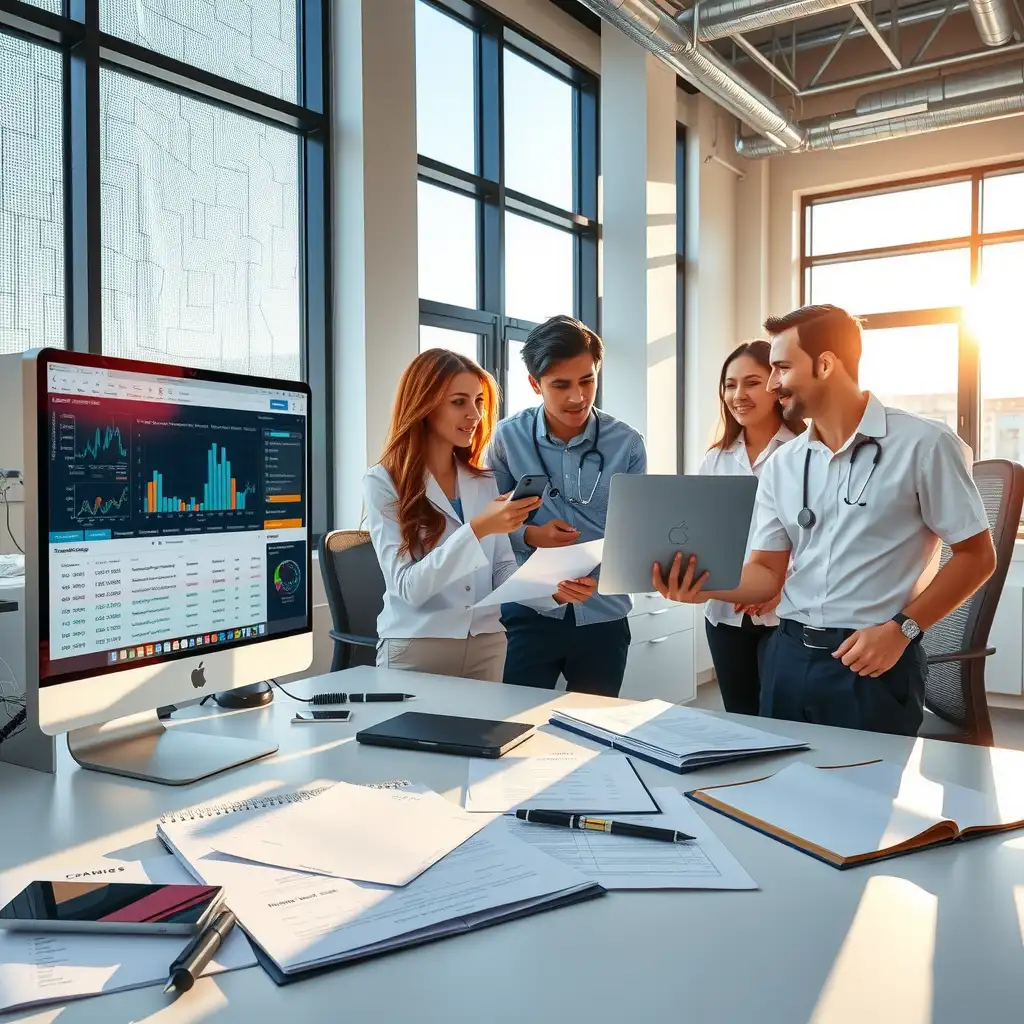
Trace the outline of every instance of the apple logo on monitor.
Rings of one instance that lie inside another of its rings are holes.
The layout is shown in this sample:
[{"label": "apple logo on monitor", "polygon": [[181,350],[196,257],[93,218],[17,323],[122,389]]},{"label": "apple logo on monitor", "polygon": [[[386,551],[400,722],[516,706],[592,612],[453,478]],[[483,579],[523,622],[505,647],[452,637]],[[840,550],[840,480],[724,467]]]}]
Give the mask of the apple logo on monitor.
[{"label": "apple logo on monitor", "polygon": [[669,542],[673,547],[682,548],[687,544],[689,538],[688,531],[688,526],[685,521],[670,529],[669,538]]},{"label": "apple logo on monitor", "polygon": [[190,678],[194,688],[200,688],[206,685],[204,663],[200,662],[199,666],[192,670]]}]

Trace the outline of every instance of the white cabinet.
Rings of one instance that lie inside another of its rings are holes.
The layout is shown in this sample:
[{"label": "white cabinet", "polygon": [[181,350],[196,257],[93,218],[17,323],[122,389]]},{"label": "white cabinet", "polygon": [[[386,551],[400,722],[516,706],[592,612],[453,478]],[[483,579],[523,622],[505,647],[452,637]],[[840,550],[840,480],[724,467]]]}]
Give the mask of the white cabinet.
[{"label": "white cabinet", "polygon": [[1024,587],[1007,583],[1002,592],[990,632],[988,646],[996,648],[996,653],[987,659],[985,670],[985,689],[992,693],[1020,695],[1024,692]]},{"label": "white cabinet", "polygon": [[694,656],[694,607],[667,601],[656,594],[645,594],[634,597],[634,608],[629,618],[631,642],[623,684],[620,693],[621,698],[639,700],[657,698],[677,703],[693,700],[696,695],[696,676]]}]

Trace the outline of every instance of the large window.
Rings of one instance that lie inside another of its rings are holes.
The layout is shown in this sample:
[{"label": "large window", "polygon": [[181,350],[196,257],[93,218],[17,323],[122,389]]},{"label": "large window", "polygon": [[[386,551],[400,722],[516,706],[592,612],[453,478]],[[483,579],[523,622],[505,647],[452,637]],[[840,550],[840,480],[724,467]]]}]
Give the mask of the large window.
[{"label": "large window", "polygon": [[592,76],[539,46],[488,12],[460,0],[417,0],[416,11],[420,337],[420,349],[441,346],[474,354],[502,385],[504,413],[512,413],[537,402],[521,359],[522,343],[531,328],[554,314],[571,314],[597,329],[597,82]]},{"label": "large window", "polygon": [[861,383],[891,404],[948,424],[971,446],[977,459],[1004,458],[1024,462],[1024,322],[1017,311],[1017,295],[1024,280],[1024,165],[1016,164],[954,174],[887,189],[866,189],[804,199],[802,289],[804,302],[833,302],[866,319]]},{"label": "large window", "polygon": [[[13,0],[0,11],[0,353],[48,346],[289,379],[316,380],[311,420],[315,479],[329,480],[327,187],[329,144],[325,102],[329,0],[190,0],[188,4],[121,0]],[[320,533],[329,525],[329,486],[314,492],[314,530]]]}]

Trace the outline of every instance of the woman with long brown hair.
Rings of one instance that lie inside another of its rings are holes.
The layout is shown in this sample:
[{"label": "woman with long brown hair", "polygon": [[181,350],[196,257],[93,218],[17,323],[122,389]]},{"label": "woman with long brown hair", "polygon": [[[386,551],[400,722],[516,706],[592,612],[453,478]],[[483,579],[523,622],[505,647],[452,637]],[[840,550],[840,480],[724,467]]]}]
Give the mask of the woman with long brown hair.
[{"label": "woman with long brown hair", "polygon": [[[762,467],[775,450],[796,435],[784,422],[781,406],[767,389],[771,368],[769,343],[761,339],[742,344],[729,354],[722,366],[719,385],[720,425],[718,438],[706,454],[699,473],[714,475],[759,475]],[[710,600],[705,605],[706,633],[725,709],[736,713],[758,715],[760,684],[758,668],[758,650],[761,643],[779,624],[774,612],[779,596],[763,605],[743,607]]]},{"label": "woman with long brown hair", "polygon": [[[378,667],[421,671],[501,682],[506,646],[499,607],[475,607],[517,568],[508,537],[540,503],[539,497],[512,501],[501,495],[482,460],[496,423],[499,401],[496,381],[474,361],[450,350],[432,349],[421,353],[403,373],[396,396],[382,460],[364,476],[363,493],[369,531],[386,583],[384,606],[378,621]],[[538,608],[551,608],[574,598],[560,589],[558,594],[536,603]]]}]

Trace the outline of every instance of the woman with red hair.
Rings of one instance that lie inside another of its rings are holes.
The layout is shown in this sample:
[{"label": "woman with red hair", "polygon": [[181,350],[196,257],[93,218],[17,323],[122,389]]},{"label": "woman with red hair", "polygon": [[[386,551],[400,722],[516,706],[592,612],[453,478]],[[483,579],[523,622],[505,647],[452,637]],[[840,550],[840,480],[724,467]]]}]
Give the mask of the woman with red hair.
[{"label": "woman with red hair", "polygon": [[[498,493],[493,477],[483,466],[483,454],[492,436],[498,413],[498,388],[493,378],[471,359],[445,349],[431,349],[420,354],[404,372],[398,387],[385,448],[379,464],[370,469],[362,482],[369,533],[386,582],[384,605],[378,620],[378,666],[501,682],[506,646],[499,607],[475,607],[517,568],[508,537],[540,503],[539,497],[512,501]],[[579,600],[586,595],[567,580],[552,597],[534,603],[540,610]]]}]

